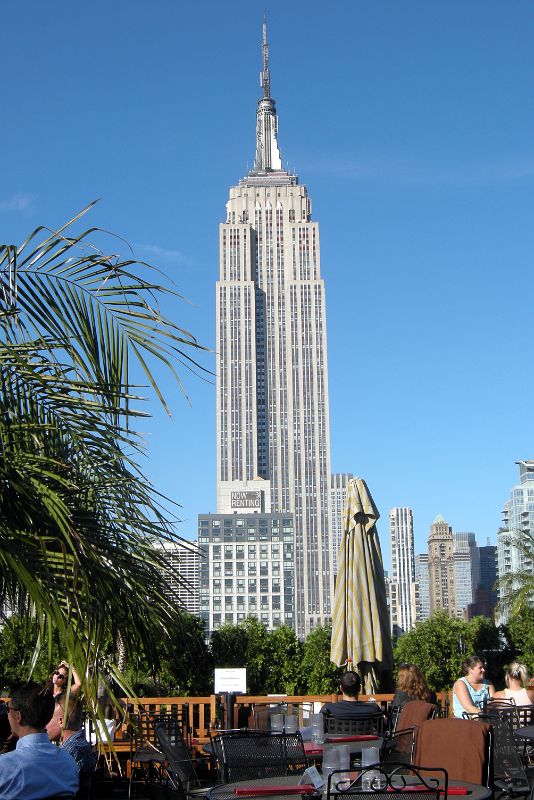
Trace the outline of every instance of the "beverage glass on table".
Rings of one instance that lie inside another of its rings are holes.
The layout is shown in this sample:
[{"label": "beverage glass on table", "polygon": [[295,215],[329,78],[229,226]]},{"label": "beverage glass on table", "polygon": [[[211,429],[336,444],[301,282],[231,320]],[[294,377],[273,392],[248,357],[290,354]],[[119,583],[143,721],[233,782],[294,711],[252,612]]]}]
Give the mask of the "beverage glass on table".
[{"label": "beverage glass on table", "polygon": [[285,715],[285,732],[292,734],[297,732],[297,715]]},{"label": "beverage glass on table", "polygon": [[271,730],[274,733],[283,733],[283,715],[279,713],[274,713],[276,714],[271,714],[270,720]]},{"label": "beverage glass on table", "polygon": [[311,717],[312,732],[311,741],[315,743],[323,743],[324,739],[324,719],[322,713],[314,713]]}]

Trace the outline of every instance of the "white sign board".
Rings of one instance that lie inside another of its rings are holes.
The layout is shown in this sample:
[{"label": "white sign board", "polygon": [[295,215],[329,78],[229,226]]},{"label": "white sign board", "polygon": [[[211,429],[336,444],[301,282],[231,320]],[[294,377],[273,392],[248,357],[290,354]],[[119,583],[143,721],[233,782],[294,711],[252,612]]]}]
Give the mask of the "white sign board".
[{"label": "white sign board", "polygon": [[215,668],[215,694],[228,692],[246,694],[246,668]]}]

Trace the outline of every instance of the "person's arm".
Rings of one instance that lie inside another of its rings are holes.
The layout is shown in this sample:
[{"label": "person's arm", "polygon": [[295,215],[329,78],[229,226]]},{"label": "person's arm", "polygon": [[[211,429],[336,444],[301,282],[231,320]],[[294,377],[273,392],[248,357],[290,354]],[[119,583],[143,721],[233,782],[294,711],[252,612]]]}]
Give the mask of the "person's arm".
[{"label": "person's arm", "polygon": [[491,682],[488,682],[487,687],[488,685],[489,697],[491,698],[495,697],[496,694],[494,686]]},{"label": "person's arm", "polygon": [[[81,681],[79,676],[73,664],[72,669],[72,675],[70,689],[70,694],[74,695],[78,694],[81,688]],[[66,669],[70,669],[68,662],[62,661],[60,665],[65,667]]]},{"label": "person's arm", "polygon": [[504,690],[501,690],[494,693],[493,696],[496,699],[506,699],[506,696]]},{"label": "person's arm", "polygon": [[474,713],[478,714],[481,709],[474,705],[472,701],[468,690],[463,680],[459,679],[454,683],[453,691],[464,710],[469,713]]},{"label": "person's arm", "polygon": [[534,689],[526,688],[527,694],[532,704],[533,703],[534,705]]}]

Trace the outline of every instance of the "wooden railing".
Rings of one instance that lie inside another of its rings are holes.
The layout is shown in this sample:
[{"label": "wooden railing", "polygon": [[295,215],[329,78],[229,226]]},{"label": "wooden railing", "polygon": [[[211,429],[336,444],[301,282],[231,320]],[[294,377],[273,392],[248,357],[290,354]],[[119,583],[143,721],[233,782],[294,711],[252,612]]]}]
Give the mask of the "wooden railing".
[{"label": "wooden railing", "polygon": [[[326,695],[307,695],[303,696],[291,695],[261,696],[253,696],[243,695],[235,697],[233,721],[234,727],[243,727],[245,714],[248,718],[248,723],[252,725],[254,721],[264,715],[272,707],[279,703],[287,704],[289,713],[297,715],[299,727],[303,725],[305,717],[313,711],[315,703],[321,704],[340,701],[341,696],[336,694]],[[437,693],[437,700],[443,710],[451,714],[452,693],[444,691]],[[377,694],[373,696],[377,704],[387,713],[393,698],[393,694]],[[368,695],[359,695],[358,700],[365,701],[370,699]]]},{"label": "wooden railing", "polygon": [[215,695],[200,697],[143,697],[133,700],[125,697],[124,702],[130,712],[144,711],[153,714],[168,712],[174,712],[187,730],[189,738],[203,742],[209,738],[209,732],[216,724],[216,704],[218,697]]}]

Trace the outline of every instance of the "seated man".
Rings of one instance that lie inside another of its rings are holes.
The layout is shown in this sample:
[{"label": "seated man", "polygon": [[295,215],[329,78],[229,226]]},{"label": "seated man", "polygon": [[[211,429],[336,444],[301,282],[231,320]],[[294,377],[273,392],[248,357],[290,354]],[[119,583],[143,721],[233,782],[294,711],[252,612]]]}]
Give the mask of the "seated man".
[{"label": "seated man", "polygon": [[335,703],[326,703],[321,709],[321,713],[325,713],[334,716],[346,718],[368,716],[381,711],[378,705],[373,701],[358,701],[357,697],[360,692],[361,687],[361,683],[358,673],[351,671],[346,671],[342,676],[340,683],[340,690],[342,694],[342,700]]},{"label": "seated man", "polygon": [[46,725],[46,730],[51,741],[56,742],[61,742],[60,747],[67,751],[76,762],[81,777],[89,776],[94,770],[96,762],[96,758],[89,743],[86,739],[82,726],[83,710],[81,705],[71,693],[69,698],[65,725],[65,707],[67,703],[66,693],[62,693],[55,696],[55,709],[51,721]]},{"label": "seated man", "polygon": [[51,692],[36,684],[28,684],[12,694],[8,707],[8,716],[12,732],[19,738],[15,750],[0,756],[0,800],[39,800],[55,794],[75,795],[79,786],[78,770],[75,762],[70,755],[50,742],[45,727],[53,715],[55,702]]}]

